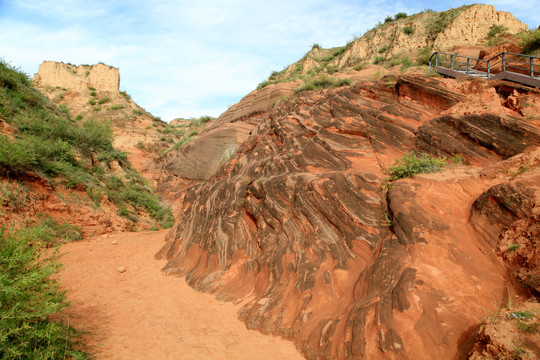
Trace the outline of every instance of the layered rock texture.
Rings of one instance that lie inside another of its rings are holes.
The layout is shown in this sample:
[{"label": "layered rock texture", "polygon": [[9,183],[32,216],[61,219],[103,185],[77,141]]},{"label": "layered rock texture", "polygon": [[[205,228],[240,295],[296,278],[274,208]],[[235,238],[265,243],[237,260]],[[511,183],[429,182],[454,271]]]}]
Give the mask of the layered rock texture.
[{"label": "layered rock texture", "polygon": [[[523,116],[512,104],[540,96],[538,91],[509,84],[392,75],[380,80],[363,80],[350,87],[291,95],[285,84],[270,85],[248,97],[220,117],[217,122],[177,156],[200,161],[203,166],[170,163],[163,181],[175,176],[191,183],[181,200],[177,220],[158,256],[170,260],[164,271],[185,276],[192,287],[235,301],[246,301],[239,316],[250,328],[291,338],[308,359],[390,358],[403,359],[452,359],[472,351],[467,337],[486,312],[496,309],[511,296],[515,301],[538,290],[537,250],[540,161],[540,118]],[[464,159],[462,164],[450,162],[443,172],[390,182],[384,171],[409,150]],[[222,138],[232,139],[230,148],[214,145]],[[509,252],[509,244],[519,244],[519,252]]]}]

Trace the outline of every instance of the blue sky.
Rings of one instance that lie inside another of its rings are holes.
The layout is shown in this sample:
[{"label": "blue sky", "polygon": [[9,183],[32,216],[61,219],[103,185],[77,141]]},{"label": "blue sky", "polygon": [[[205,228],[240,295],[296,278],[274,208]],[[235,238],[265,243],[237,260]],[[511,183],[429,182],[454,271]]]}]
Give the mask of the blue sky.
[{"label": "blue sky", "polygon": [[[120,89],[128,92],[140,106],[167,121],[177,117],[217,116],[252,90],[274,70],[280,70],[299,59],[316,43],[324,47],[343,46],[356,35],[361,35],[387,16],[401,11],[412,14],[429,8],[439,12],[471,2],[451,1],[444,2],[400,0],[393,1],[381,0],[276,0],[272,1],[248,0],[202,0],[184,1],[162,0],[151,1],[133,0],[128,1],[76,0],[0,0],[0,58],[32,75],[37,71],[40,63],[46,60],[60,61],[78,65],[102,62],[120,68],[121,80]],[[508,11],[535,30],[540,24],[539,0],[495,0],[490,2],[498,10]]]}]

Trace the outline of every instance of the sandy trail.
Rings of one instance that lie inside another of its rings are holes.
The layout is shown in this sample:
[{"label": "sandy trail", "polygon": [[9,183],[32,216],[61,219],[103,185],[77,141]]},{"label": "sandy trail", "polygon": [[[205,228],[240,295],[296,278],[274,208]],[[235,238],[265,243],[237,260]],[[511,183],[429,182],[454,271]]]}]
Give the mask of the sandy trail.
[{"label": "sandy trail", "polygon": [[[275,337],[267,336],[248,330],[236,317],[238,305],[218,301],[211,295],[197,292],[188,286],[183,279],[171,276],[164,276],[160,271],[166,261],[156,261],[153,256],[162,245],[166,231],[154,232],[114,234],[66,244],[62,248],[64,269],[60,274],[61,285],[68,290],[67,298],[73,304],[68,311],[71,325],[77,328],[93,331],[85,339],[97,359],[150,359],[154,360],[169,359],[210,359],[214,360],[225,359],[303,359],[291,342]],[[124,267],[127,271],[120,273],[119,267]]]}]

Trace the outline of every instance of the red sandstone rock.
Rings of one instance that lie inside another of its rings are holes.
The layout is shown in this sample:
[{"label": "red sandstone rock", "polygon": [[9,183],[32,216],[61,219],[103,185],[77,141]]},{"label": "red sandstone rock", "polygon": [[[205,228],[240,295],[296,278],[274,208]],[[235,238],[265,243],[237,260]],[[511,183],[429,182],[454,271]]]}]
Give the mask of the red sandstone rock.
[{"label": "red sandstone rock", "polygon": [[[497,256],[498,236],[507,236],[510,223],[533,235],[536,228],[515,221],[537,221],[535,208],[527,207],[527,199],[535,201],[538,191],[537,170],[510,180],[511,174],[497,172],[498,162],[540,145],[539,126],[520,118],[486,113],[440,117],[442,113],[468,100],[464,94],[450,89],[456,82],[401,75],[393,87],[377,81],[364,81],[350,87],[298,94],[255,116],[247,110],[243,122],[252,121],[252,127],[227,163],[204,170],[204,182],[195,182],[185,193],[176,222],[158,256],[169,260],[165,272],[184,275],[191,286],[234,301],[247,301],[239,314],[249,327],[291,338],[308,359],[394,358],[399,359],[454,359],[465,351],[467,336],[485,312],[498,307],[508,294],[524,293],[508,274],[503,261]],[[404,153],[413,150],[451,155],[459,153],[473,166],[455,165],[438,174],[423,175],[386,184],[384,170]],[[501,186],[521,195],[512,216],[495,209],[503,216],[483,234],[475,230],[487,223],[485,219],[469,215],[484,212],[482,197]],[[206,132],[209,139],[216,135],[231,122],[222,119],[222,126],[215,125]],[[210,143],[203,133],[186,152]],[[167,168],[168,176],[187,177],[173,166]],[[540,160],[537,153],[529,152],[530,164]],[[536,265],[536,255],[529,258]],[[520,194],[523,185],[529,190]]]}]

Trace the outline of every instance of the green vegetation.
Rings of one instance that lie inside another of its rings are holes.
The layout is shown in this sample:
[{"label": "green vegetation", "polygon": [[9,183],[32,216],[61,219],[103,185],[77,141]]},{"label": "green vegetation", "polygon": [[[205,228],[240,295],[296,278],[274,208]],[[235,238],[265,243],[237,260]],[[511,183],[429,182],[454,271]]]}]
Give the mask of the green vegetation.
[{"label": "green vegetation", "polygon": [[405,26],[402,30],[405,34],[410,35],[414,34],[414,30],[410,25],[406,25],[408,26]]},{"label": "green vegetation", "polygon": [[487,36],[491,38],[496,36],[497,35],[505,33],[508,29],[506,26],[499,24],[494,24],[491,28]]},{"label": "green vegetation", "polygon": [[142,115],[142,112],[140,110],[134,109],[132,110],[133,114],[140,116]]},{"label": "green vegetation", "polygon": [[43,249],[55,239],[70,237],[78,233],[70,228],[65,228],[49,218],[19,229],[0,227],[0,358],[5,359],[87,359],[81,348],[80,337],[76,331],[59,321],[60,316],[68,305],[65,299],[65,293],[59,289],[58,282],[53,277],[60,267],[57,252],[44,256]]},{"label": "green vegetation", "polygon": [[378,50],[379,53],[383,53],[387,51],[388,50],[388,46],[384,46]]},{"label": "green vegetation", "polygon": [[493,46],[498,45],[504,42],[504,35],[507,35],[507,32],[508,28],[504,26],[499,24],[494,24],[496,25],[493,25],[489,32],[487,36],[488,38],[488,44],[489,46]]},{"label": "green vegetation", "polygon": [[[182,119],[177,119],[183,121],[183,124],[174,125],[172,128],[180,138],[175,142],[173,146],[165,150],[162,154],[165,154],[172,150],[176,150],[194,140],[204,126],[209,122],[215,120],[215,118],[211,116],[202,116],[198,118]],[[176,129],[178,128],[184,128],[182,129]]]},{"label": "green vegetation", "polygon": [[375,64],[381,64],[386,60],[385,57],[381,56],[376,56],[376,57],[373,62]]},{"label": "green vegetation", "polygon": [[365,66],[367,64],[363,63],[360,63],[353,67],[354,70],[358,71],[362,70]]},{"label": "green vegetation", "polygon": [[463,164],[463,158],[462,154],[455,154],[451,159],[454,163],[454,164],[458,165]]},{"label": "green vegetation", "polygon": [[96,105],[96,101],[94,99],[90,99],[88,102],[89,104],[93,106],[94,105]]},{"label": "green vegetation", "polygon": [[539,330],[540,327],[538,323],[526,323],[518,320],[516,323],[516,325],[519,331],[529,333],[535,333],[539,332],[540,328]]},{"label": "green vegetation", "polygon": [[384,23],[387,23],[393,21],[393,17],[389,15],[384,19]]},{"label": "green vegetation", "polygon": [[106,98],[99,99],[98,104],[99,105],[101,105],[105,103],[110,101],[110,98],[108,97],[104,97]]},{"label": "green vegetation", "polygon": [[116,110],[123,109],[124,107],[124,105],[120,104],[114,104],[113,106],[112,104],[111,110]]},{"label": "green vegetation", "polygon": [[433,54],[433,50],[431,47],[427,46],[419,50],[418,53],[416,57],[416,61],[417,65],[429,65],[429,60],[432,54]]},{"label": "green vegetation", "polygon": [[392,67],[398,65],[402,65],[401,71],[403,71],[411,67],[412,67],[413,64],[410,58],[408,57],[402,57],[404,58],[399,58],[393,59],[389,61],[389,65]]},{"label": "green vegetation", "polygon": [[512,252],[520,248],[521,246],[522,245],[515,243],[513,243],[509,245],[508,249],[511,253]]},{"label": "green vegetation", "polygon": [[419,173],[431,173],[440,171],[446,163],[446,158],[444,157],[438,158],[426,153],[418,155],[412,152],[408,153],[405,153],[402,158],[396,160],[393,166],[389,167],[387,174],[390,175],[390,181],[391,181],[407,177],[411,177]]},{"label": "green vegetation", "polygon": [[470,7],[472,5],[465,5],[458,8],[451,9],[443,12],[437,13],[431,13],[430,17],[427,21],[426,26],[428,33],[429,38],[433,39],[441,32],[448,27],[453,20],[464,10]]},{"label": "green vegetation", "polygon": [[323,75],[312,79],[306,82],[294,92],[299,93],[304,91],[325,89],[326,88],[331,88],[338,87],[351,84],[351,81],[348,79],[341,79],[328,76],[323,74]]},{"label": "green vegetation", "polygon": [[395,14],[394,19],[397,20],[402,18],[406,18],[408,17],[407,13],[403,12],[398,12],[400,13]]},{"label": "green vegetation", "polygon": [[531,55],[540,54],[540,30],[536,30],[527,32],[522,32],[520,35],[521,40],[518,45],[522,47],[522,53]]},{"label": "green vegetation", "polygon": [[130,101],[131,100],[131,96],[125,91],[121,91],[118,93],[124,97],[126,101]]}]

